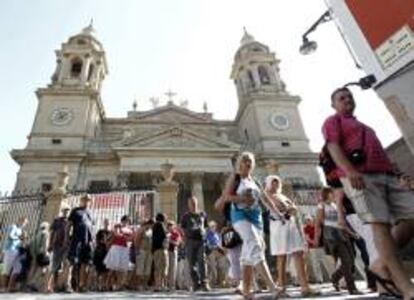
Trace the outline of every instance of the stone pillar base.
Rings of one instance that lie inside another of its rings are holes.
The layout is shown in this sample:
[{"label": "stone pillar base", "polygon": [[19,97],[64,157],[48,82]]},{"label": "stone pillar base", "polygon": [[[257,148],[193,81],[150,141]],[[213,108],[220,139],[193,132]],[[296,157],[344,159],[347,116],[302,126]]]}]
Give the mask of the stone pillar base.
[{"label": "stone pillar base", "polygon": [[159,194],[160,208],[162,213],[163,213],[167,214],[168,218],[172,220],[176,220],[177,218],[177,203],[178,187],[178,183],[177,183],[173,181],[169,182],[162,182],[157,186],[157,190]]}]

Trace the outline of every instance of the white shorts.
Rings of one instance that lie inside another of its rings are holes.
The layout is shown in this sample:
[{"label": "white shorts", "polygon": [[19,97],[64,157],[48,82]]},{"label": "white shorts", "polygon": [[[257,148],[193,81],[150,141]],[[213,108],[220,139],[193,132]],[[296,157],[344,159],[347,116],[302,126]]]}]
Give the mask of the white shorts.
[{"label": "white shorts", "polygon": [[270,221],[270,249],[271,255],[275,256],[282,255],[288,255],[300,251],[304,251],[305,247],[304,241],[297,227],[295,218],[292,216],[290,219],[283,222],[279,220],[273,221],[275,220]]},{"label": "white shorts", "polygon": [[234,223],[233,226],[243,241],[241,252],[240,261],[241,265],[254,266],[261,262],[265,260],[265,246],[261,230],[251,223],[245,220],[241,220]]}]

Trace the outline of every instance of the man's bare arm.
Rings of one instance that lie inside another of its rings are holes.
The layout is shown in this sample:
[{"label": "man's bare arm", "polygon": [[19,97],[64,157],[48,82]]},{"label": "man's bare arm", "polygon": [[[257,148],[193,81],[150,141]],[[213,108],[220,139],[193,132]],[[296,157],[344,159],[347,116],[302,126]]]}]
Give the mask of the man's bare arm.
[{"label": "man's bare arm", "polygon": [[351,163],[346,156],[344,152],[338,143],[334,143],[330,142],[332,143],[327,143],[327,147],[329,152],[334,160],[335,164],[345,171],[346,175],[350,181],[352,187],[359,190],[365,188],[365,185],[362,176],[355,168]]}]

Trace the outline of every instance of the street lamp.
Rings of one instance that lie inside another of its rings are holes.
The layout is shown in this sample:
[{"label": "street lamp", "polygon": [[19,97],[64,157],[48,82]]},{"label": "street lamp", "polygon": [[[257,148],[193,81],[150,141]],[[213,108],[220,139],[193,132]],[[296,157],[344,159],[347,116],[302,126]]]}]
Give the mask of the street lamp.
[{"label": "street lamp", "polygon": [[303,42],[299,49],[299,50],[302,55],[307,55],[313,53],[317,48],[317,43],[314,41],[308,41],[310,40],[306,37],[303,37]]},{"label": "street lamp", "polygon": [[363,90],[370,89],[377,81],[376,77],[372,74],[369,75],[361,78],[359,79],[361,80],[354,82],[350,82],[344,85],[344,87],[352,86],[354,85],[358,86]]},{"label": "street lamp", "polygon": [[307,36],[316,29],[319,25],[327,22],[332,20],[332,17],[330,11],[328,10],[305,32],[302,36],[302,44],[299,49],[300,53],[304,55],[310,54],[314,52],[317,48],[317,43],[314,41],[310,41]]}]

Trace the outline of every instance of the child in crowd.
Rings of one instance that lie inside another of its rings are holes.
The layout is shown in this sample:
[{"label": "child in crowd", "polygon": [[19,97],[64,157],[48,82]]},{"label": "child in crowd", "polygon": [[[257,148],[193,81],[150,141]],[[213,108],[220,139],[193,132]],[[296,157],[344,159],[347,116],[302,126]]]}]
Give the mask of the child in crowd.
[{"label": "child in crowd", "polygon": [[104,260],[104,263],[109,270],[110,270],[109,275],[109,288],[115,290],[120,290],[124,273],[128,272],[129,264],[129,251],[127,243],[128,239],[127,235],[123,232],[121,223],[114,226],[114,231],[111,240],[110,244],[111,244],[109,251]]},{"label": "child in crowd", "polygon": [[32,257],[31,254],[27,234],[23,232],[20,238],[22,243],[18,247],[18,254],[12,264],[8,289],[9,292],[13,292],[22,288],[25,284],[27,280],[30,269]]}]

